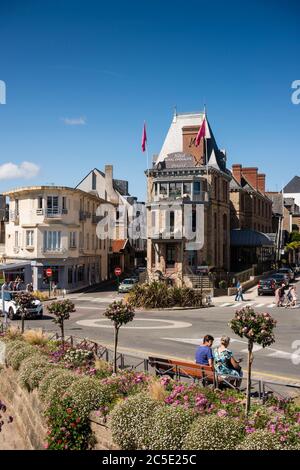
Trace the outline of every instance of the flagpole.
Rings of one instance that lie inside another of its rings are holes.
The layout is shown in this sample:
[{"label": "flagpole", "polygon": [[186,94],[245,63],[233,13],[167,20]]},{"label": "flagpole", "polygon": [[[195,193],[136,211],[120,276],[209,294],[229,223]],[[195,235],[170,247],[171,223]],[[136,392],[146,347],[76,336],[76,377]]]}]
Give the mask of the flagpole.
[{"label": "flagpole", "polygon": [[[205,136],[205,145],[206,161],[206,168],[207,178],[208,176],[208,159],[207,142],[207,136],[206,138],[207,130],[209,129],[206,129]],[[204,117],[207,128],[208,128],[208,122],[207,124],[206,113],[206,106],[204,103]]]}]

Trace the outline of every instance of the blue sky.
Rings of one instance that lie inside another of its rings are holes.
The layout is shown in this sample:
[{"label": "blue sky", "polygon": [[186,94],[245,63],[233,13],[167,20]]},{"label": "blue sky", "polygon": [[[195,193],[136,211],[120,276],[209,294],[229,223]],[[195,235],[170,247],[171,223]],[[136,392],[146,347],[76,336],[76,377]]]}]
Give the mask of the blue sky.
[{"label": "blue sky", "polygon": [[[267,174],[267,188],[277,190],[299,172],[300,140],[300,105],[291,104],[291,83],[300,78],[299,2],[274,0],[243,2],[156,0],[103,2],[94,0],[1,0],[0,31],[1,54],[0,67],[0,80],[5,81],[7,89],[6,104],[0,106],[0,191],[30,184],[55,184],[75,186],[92,167],[103,169],[106,163],[114,164],[114,177],[128,179],[130,192],[144,200],[146,157],[141,151],[142,122],[146,120],[150,154],[158,153],[171,121],[174,104],[179,112],[200,111],[206,101],[209,120],[220,148],[226,148],[229,164],[254,165]],[[22,167],[24,161],[34,165]],[[27,174],[32,175],[31,179],[23,177]]]}]

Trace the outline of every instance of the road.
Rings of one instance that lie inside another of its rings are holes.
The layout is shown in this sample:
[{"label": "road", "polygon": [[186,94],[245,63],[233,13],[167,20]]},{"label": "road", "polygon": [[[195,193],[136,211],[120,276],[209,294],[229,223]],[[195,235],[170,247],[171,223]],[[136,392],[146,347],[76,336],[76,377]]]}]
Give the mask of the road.
[{"label": "road", "polygon": [[[204,334],[212,334],[215,339],[214,345],[218,345],[218,338],[225,334],[232,338],[230,346],[236,357],[243,359],[246,366],[247,346],[245,341],[234,335],[228,325],[236,309],[244,305],[251,305],[258,311],[267,311],[277,320],[276,335],[276,341],[272,347],[263,349],[259,346],[255,346],[255,358],[253,367],[256,374],[270,380],[284,380],[300,382],[300,305],[295,308],[277,308],[274,304],[274,297],[266,296],[257,297],[254,289],[245,295],[245,302],[239,304],[231,298],[225,302],[214,298],[214,307],[201,309],[173,310],[137,311],[133,322],[121,328],[119,338],[119,344],[121,352],[129,352],[140,357],[148,357],[148,355],[162,355],[193,360],[196,346],[201,343]],[[103,313],[108,304],[114,300],[122,298],[114,290],[109,290],[68,295],[75,304],[77,310],[71,315],[71,319],[65,322],[65,334],[94,340],[103,345],[113,347],[113,329],[110,321],[104,318]],[[52,317],[46,313],[44,320],[26,320],[26,327],[40,327],[47,331],[58,331],[56,326],[52,321]]]}]

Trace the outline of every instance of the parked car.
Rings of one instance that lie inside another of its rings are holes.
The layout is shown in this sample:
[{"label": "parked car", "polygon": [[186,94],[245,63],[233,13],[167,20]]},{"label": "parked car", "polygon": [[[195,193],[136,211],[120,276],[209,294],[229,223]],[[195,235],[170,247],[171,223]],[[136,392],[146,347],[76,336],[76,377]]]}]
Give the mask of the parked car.
[{"label": "parked car", "polygon": [[283,282],[287,288],[289,284],[290,280],[289,276],[287,274],[283,273],[276,273],[272,275],[272,279],[273,279],[280,284],[281,286]]},{"label": "parked car", "polygon": [[[12,320],[20,316],[20,310],[15,300],[15,295],[21,291],[4,291],[5,310],[8,314],[8,318]],[[28,316],[32,318],[43,318],[43,306],[40,300],[36,299],[33,302],[34,307],[28,310]],[[2,291],[0,291],[0,311],[2,315],[4,315],[3,306]]]},{"label": "parked car", "polygon": [[278,270],[278,274],[279,273],[287,274],[288,275],[290,280],[293,281],[295,276],[294,277],[294,273],[292,269],[290,268],[281,268]]},{"label": "parked car", "polygon": [[118,293],[126,293],[133,289],[134,285],[138,283],[138,279],[136,278],[126,278],[120,283],[118,289]]},{"label": "parked car", "polygon": [[281,286],[283,284],[278,280],[276,280],[272,278],[268,278],[266,279],[261,279],[258,284],[258,295],[269,294],[275,295],[275,291],[277,287]]},{"label": "parked car", "polygon": [[298,274],[300,271],[300,266],[298,264],[294,263],[290,263],[289,267],[293,270],[295,274]]}]

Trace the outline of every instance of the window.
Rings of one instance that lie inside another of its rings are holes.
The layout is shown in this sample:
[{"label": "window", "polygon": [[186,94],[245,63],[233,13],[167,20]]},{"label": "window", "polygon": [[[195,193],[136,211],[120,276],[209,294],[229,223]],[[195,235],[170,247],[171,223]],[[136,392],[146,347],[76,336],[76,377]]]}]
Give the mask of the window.
[{"label": "window", "polygon": [[175,219],[175,215],[174,211],[172,211],[169,213],[170,227],[170,232],[174,232]]},{"label": "window", "polygon": [[96,190],[97,178],[97,176],[95,172],[93,172],[92,175],[92,190]]},{"label": "window", "polygon": [[65,210],[67,209],[66,204],[66,197],[62,197],[62,209]]},{"label": "window", "polygon": [[184,182],[183,185],[183,194],[191,195],[191,183],[189,182]]},{"label": "window", "polygon": [[15,212],[17,216],[19,213],[19,201],[17,198],[15,201]]},{"label": "window", "polygon": [[80,282],[84,281],[84,265],[79,265],[78,268],[78,272],[77,270],[78,276],[78,282]]},{"label": "window", "polygon": [[182,185],[182,183],[170,183],[169,188],[169,197],[172,198],[181,197]]},{"label": "window", "polygon": [[58,209],[58,196],[48,196],[47,199],[47,210],[48,214],[58,214],[59,210]]},{"label": "window", "polygon": [[42,209],[43,207],[43,199],[41,195],[38,199],[38,209]]},{"label": "window", "polygon": [[167,245],[166,248],[166,263],[167,267],[174,267],[175,263],[175,246],[173,245]]},{"label": "window", "polygon": [[158,192],[158,184],[156,183],[154,183],[154,195],[157,196]]},{"label": "window", "polygon": [[194,195],[199,195],[201,190],[201,185],[200,181],[195,181],[193,184],[193,191]]},{"label": "window", "polygon": [[72,248],[76,248],[76,232],[70,232],[69,237],[69,247]]},{"label": "window", "polygon": [[44,250],[47,251],[60,251],[61,249],[61,232],[59,231],[45,231],[44,234]]},{"label": "window", "polygon": [[197,222],[197,216],[196,209],[193,209],[192,212],[192,231],[195,232],[196,232]]},{"label": "window", "polygon": [[19,247],[19,232],[17,231],[15,231],[15,247]]},{"label": "window", "polygon": [[26,230],[26,246],[33,246],[34,244],[34,231],[32,230]]},{"label": "window", "polygon": [[168,187],[167,183],[160,183],[160,195],[167,196],[168,192]]}]

